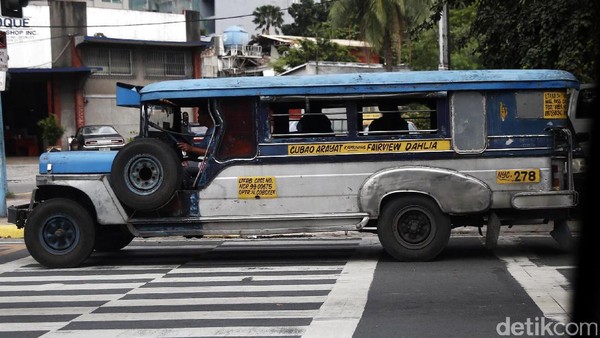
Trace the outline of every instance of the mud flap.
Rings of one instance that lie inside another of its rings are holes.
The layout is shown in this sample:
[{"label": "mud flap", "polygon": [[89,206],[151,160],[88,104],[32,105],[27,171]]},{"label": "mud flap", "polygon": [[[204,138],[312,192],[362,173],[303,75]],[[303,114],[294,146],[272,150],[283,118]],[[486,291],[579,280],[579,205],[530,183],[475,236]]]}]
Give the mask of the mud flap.
[{"label": "mud flap", "polygon": [[554,220],[554,229],[550,233],[553,239],[560,245],[563,250],[569,251],[573,248],[574,242],[572,235],[567,223],[567,219],[560,219],[558,220]]},{"label": "mud flap", "polygon": [[486,248],[491,249],[496,249],[499,236],[501,222],[496,214],[492,212],[489,216],[486,231],[486,240],[485,244]]}]

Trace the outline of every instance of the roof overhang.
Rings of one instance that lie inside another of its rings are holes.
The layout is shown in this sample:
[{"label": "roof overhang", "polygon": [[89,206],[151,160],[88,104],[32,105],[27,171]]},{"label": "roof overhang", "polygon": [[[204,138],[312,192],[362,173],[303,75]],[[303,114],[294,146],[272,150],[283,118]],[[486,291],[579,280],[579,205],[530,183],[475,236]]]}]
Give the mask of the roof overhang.
[{"label": "roof overhang", "polygon": [[85,73],[92,73],[96,71],[101,71],[103,67],[61,67],[59,68],[9,68],[8,72],[12,74],[33,74],[31,75],[40,74],[58,74],[58,75],[62,74]]},{"label": "roof overhang", "polygon": [[203,41],[184,42],[168,41],[145,40],[125,39],[120,39],[103,37],[93,36],[75,36],[75,43],[77,47],[83,44],[90,45],[99,45],[104,44],[136,46],[170,47],[171,48],[175,47],[182,48],[205,48],[211,46],[211,42]]}]

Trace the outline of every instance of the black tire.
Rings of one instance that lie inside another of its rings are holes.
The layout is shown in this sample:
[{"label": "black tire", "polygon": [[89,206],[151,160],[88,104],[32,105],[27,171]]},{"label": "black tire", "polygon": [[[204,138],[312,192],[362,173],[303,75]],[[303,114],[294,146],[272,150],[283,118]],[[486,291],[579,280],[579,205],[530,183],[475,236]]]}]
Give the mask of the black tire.
[{"label": "black tire", "polygon": [[95,239],[95,222],[85,208],[73,200],[61,198],[54,198],[46,201],[34,208],[27,220],[24,231],[24,240],[27,248],[32,257],[41,264],[50,268],[59,268],[76,267],[89,257],[93,250]]},{"label": "black tire", "polygon": [[154,210],[163,206],[169,202],[182,183],[182,166],[177,154],[171,147],[164,142],[156,139],[138,139],[124,146],[117,154],[113,162],[111,170],[111,185],[116,195],[122,203],[134,209],[143,211]]},{"label": "black tire", "polygon": [[127,246],[134,238],[134,237],[128,229],[126,225],[104,225],[96,224],[96,237],[94,250],[100,252],[111,252],[118,251]]},{"label": "black tire", "polygon": [[449,217],[442,213],[436,202],[428,197],[410,195],[412,196],[403,196],[390,201],[384,205],[378,222],[377,231],[380,242],[387,253],[396,259],[402,261],[426,261],[434,259],[446,246],[450,238],[451,226]]}]

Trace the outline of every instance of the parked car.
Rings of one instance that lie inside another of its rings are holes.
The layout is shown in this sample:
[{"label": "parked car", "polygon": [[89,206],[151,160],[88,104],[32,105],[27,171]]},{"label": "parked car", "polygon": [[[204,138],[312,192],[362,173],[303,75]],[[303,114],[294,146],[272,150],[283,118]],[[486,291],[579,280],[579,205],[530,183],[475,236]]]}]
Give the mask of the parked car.
[{"label": "parked car", "polygon": [[72,139],[69,144],[69,150],[117,150],[123,147],[125,143],[124,138],[117,132],[115,128],[109,125],[87,125],[78,129],[76,135],[71,137]]}]

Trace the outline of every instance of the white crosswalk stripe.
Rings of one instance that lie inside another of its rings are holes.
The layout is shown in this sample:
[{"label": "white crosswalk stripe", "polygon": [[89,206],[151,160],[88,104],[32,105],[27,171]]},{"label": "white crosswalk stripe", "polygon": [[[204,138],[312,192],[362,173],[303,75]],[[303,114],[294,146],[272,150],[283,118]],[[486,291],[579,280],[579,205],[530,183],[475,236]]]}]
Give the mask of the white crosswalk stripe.
[{"label": "white crosswalk stripe", "polygon": [[[109,263],[72,269],[46,269],[29,260],[24,260],[22,265],[12,265],[0,271],[0,335],[58,337],[161,337],[272,336],[299,337],[306,333],[315,318],[320,318],[320,327],[333,316],[325,303],[346,301],[353,310],[343,314],[351,320],[348,330],[353,331],[364,304],[377,259],[367,260],[361,259],[354,268],[348,268],[361,239],[338,240],[271,239],[267,241],[214,241],[210,255],[205,257],[182,257],[180,264],[162,264],[152,265],[138,264],[135,253],[140,247],[139,242],[125,251],[134,254],[129,262],[122,264]],[[312,250],[334,250],[330,246],[335,246],[336,254],[331,257],[314,258]],[[287,246],[291,246],[287,257],[278,258],[277,246],[283,252]],[[354,283],[354,277],[364,285],[351,291],[347,288]],[[343,280],[343,290],[334,292],[338,280]],[[189,245],[172,245],[177,249],[190,248]],[[289,260],[290,253],[299,252],[298,257]],[[240,251],[246,251],[251,257],[248,261]],[[341,322],[331,322],[337,326]]]}]

